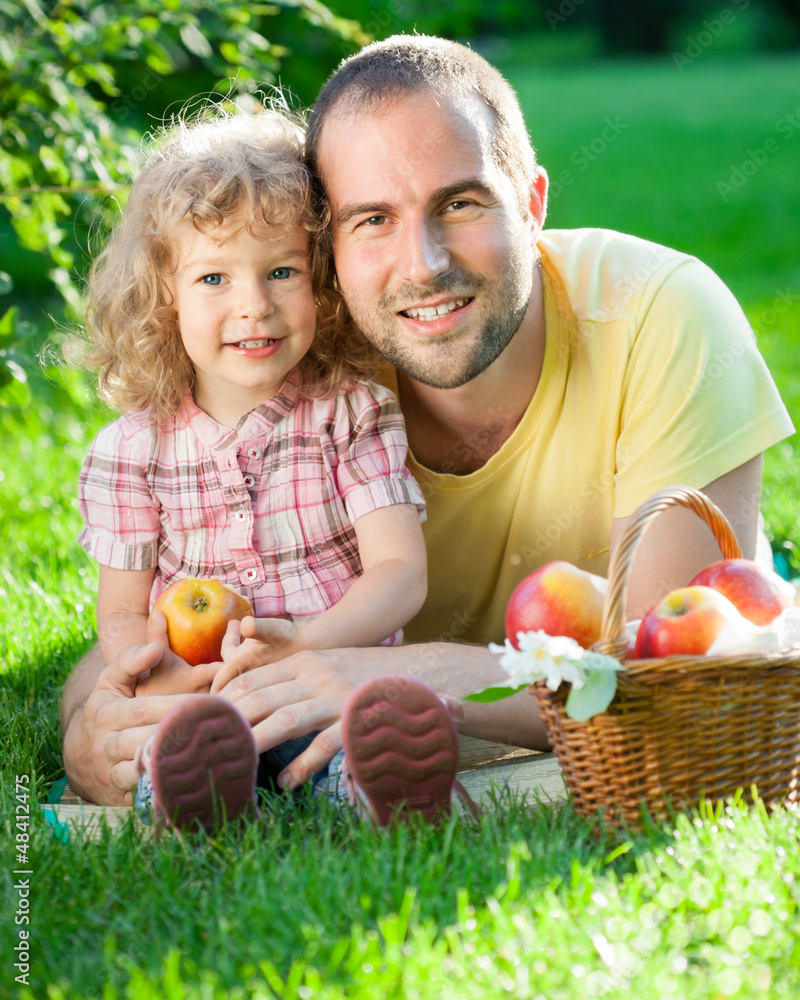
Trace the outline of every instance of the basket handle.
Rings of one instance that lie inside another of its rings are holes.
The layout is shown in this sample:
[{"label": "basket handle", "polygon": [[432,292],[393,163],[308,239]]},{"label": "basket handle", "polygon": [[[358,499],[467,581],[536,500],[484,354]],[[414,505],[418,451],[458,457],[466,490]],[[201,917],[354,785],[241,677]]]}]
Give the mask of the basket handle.
[{"label": "basket handle", "polygon": [[724,558],[741,558],[742,553],[732,527],[722,511],[704,494],[690,487],[677,486],[664,489],[656,493],[641,505],[630,519],[611,561],[608,576],[608,586],[602,619],[600,644],[617,647],[624,631],[628,581],[634,556],[642,537],[651,521],[663,511],[672,507],[683,507],[689,509],[702,519],[712,531]]}]

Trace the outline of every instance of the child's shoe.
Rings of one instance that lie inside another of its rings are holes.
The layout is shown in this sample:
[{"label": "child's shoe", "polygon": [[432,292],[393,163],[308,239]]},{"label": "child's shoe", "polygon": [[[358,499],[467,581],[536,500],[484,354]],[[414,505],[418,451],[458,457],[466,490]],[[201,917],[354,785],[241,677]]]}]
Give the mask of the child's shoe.
[{"label": "child's shoe", "polygon": [[154,821],[165,826],[185,829],[199,825],[208,831],[250,810],[256,814],[254,791],[258,759],[256,743],[249,723],[232,703],[216,695],[193,695],[180,702],[165,715],[150,738],[137,752],[136,760],[139,776],[147,776],[152,790],[151,806]]},{"label": "child's shoe", "polygon": [[387,675],[364,682],[350,694],[342,715],[342,736],[345,754],[343,777],[351,792],[351,801],[358,806],[353,783],[367,801],[370,814],[377,825],[386,826],[395,818],[404,819],[418,812],[431,822],[450,815],[459,754],[458,736],[451,715],[441,698],[423,683],[411,677],[400,675]]}]

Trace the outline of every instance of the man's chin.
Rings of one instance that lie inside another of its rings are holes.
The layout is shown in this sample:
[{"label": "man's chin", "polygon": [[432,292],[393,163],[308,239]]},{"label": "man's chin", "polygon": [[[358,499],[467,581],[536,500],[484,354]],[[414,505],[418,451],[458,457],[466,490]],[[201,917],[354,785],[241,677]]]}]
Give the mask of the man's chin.
[{"label": "man's chin", "polygon": [[426,345],[427,350],[411,352],[395,344],[376,346],[379,352],[400,372],[410,379],[435,389],[455,389],[470,383],[490,367],[507,348],[518,326],[503,332],[503,337],[484,338],[468,347],[455,340]]},{"label": "man's chin", "polygon": [[384,346],[377,346],[379,353],[402,374],[412,380],[435,389],[454,389],[466,384],[476,378],[483,369],[476,365],[473,357],[459,359],[453,356],[452,350],[448,351],[446,345],[438,345],[435,349],[426,351],[426,357],[422,358],[408,351],[398,349],[396,345]]},{"label": "man's chin", "polygon": [[467,384],[475,379],[482,372],[476,371],[462,371],[450,373],[443,373],[438,370],[434,373],[427,369],[421,370],[418,365],[411,369],[397,365],[395,367],[406,376],[419,383],[432,388],[441,390],[456,389]]}]

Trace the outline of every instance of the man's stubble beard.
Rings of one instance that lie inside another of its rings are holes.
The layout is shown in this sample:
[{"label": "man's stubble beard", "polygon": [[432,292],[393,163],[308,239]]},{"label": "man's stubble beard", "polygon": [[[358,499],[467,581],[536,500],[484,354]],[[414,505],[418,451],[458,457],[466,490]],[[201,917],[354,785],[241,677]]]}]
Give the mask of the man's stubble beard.
[{"label": "man's stubble beard", "polygon": [[[508,283],[493,289],[491,280],[464,270],[448,271],[423,289],[406,284],[398,293],[382,293],[375,315],[366,316],[357,308],[350,307],[356,326],[381,355],[400,372],[419,383],[438,389],[457,388],[470,382],[484,371],[501,355],[521,326],[528,307],[533,284],[531,258],[522,262],[515,253],[508,261]],[[458,331],[433,338],[430,342],[420,339],[404,342],[397,335],[397,309],[410,302],[423,304],[426,300],[443,294],[463,298],[480,296],[486,309],[483,325],[471,346],[462,346],[463,334]],[[538,262],[538,253],[532,259]]]}]

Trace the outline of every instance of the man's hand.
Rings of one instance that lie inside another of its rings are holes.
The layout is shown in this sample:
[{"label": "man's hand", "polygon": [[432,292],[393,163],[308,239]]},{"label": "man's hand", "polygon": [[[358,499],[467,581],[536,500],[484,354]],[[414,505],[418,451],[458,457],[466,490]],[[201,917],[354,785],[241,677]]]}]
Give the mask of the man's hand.
[{"label": "man's hand", "polygon": [[263,666],[259,642],[242,641],[238,623],[231,623],[222,646],[223,661],[238,661],[241,672],[219,693],[235,703],[252,725],[260,753],[289,739],[319,731],[312,744],[277,777],[282,787],[289,789],[299,786],[324,767],[342,746],[341,717],[348,695],[362,680],[386,674],[406,674],[417,677],[446,699],[463,733],[489,740],[542,749],[548,748],[546,733],[536,711],[535,701],[526,691],[513,698],[491,704],[461,703],[459,699],[503,676],[497,657],[484,647],[444,643],[434,643],[395,647],[372,647],[300,652]]},{"label": "man's hand", "polygon": [[375,673],[390,672],[389,664],[381,670],[374,671],[374,649],[354,649],[342,651],[304,651],[263,666],[253,667],[235,677],[220,693],[237,705],[253,727],[260,753],[289,739],[319,731],[311,745],[278,776],[280,786],[289,790],[299,786],[324,767],[342,746],[340,718],[348,695],[359,682]]},{"label": "man's hand", "polygon": [[87,801],[111,805],[131,805],[137,776],[134,758],[136,750],[148,737],[165,713],[187,695],[135,698],[134,693],[139,676],[159,666],[166,648],[165,638],[157,627],[147,633],[151,640],[147,645],[126,647],[109,666],[103,669],[99,647],[88,656],[87,674],[99,670],[96,682],[83,703],[65,695],[63,759],[71,787]]}]

